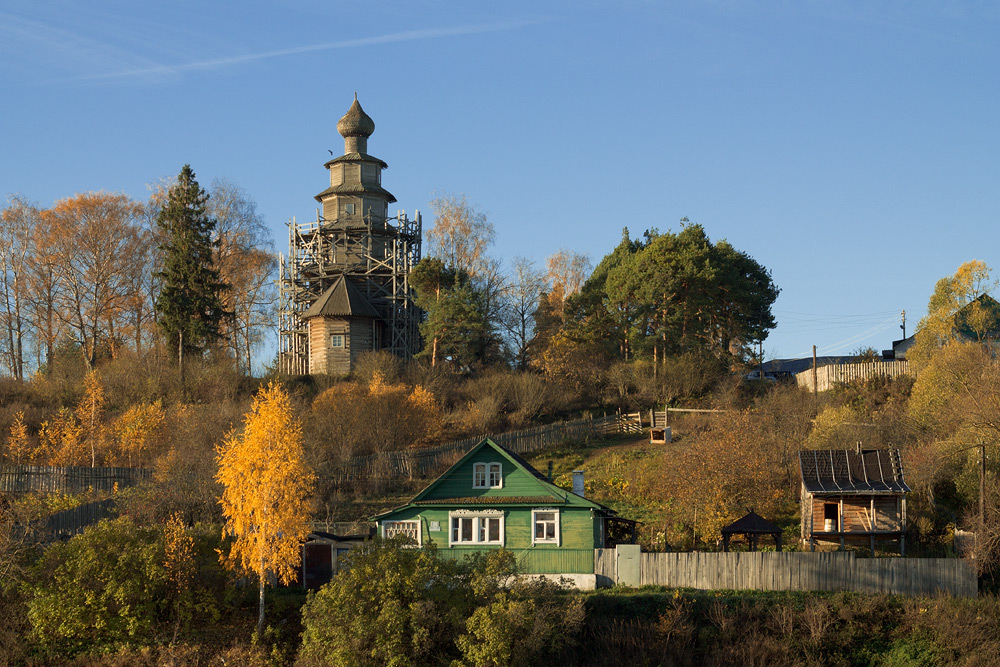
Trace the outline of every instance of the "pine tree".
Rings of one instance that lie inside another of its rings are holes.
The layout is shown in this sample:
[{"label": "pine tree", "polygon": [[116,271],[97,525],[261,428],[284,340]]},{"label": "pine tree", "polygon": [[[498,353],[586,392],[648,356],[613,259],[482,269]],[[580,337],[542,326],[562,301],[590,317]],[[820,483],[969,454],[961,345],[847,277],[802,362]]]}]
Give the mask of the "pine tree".
[{"label": "pine tree", "polygon": [[200,355],[220,338],[220,323],[226,315],[220,294],[227,288],[214,265],[212,233],[216,222],[206,214],[208,195],[200,186],[190,165],[185,165],[178,176],[177,183],[170,188],[156,221],[163,237],[159,247],[162,257],[162,270],[156,274],[161,280],[161,289],[156,302],[159,326],[170,349],[176,352],[180,343],[184,355]]}]

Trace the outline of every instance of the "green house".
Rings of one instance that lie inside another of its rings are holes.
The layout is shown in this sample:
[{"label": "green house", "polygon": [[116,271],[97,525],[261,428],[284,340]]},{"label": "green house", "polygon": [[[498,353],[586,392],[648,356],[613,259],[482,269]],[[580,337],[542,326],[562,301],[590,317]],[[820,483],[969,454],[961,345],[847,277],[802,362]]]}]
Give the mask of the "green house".
[{"label": "green house", "polygon": [[506,548],[516,555],[523,572],[553,574],[594,573],[594,549],[634,541],[636,522],[618,518],[614,510],[584,497],[582,481],[574,483],[576,494],[555,485],[518,455],[487,439],[479,443],[448,470],[406,504],[372,518],[377,523],[379,535],[386,538],[404,535],[422,547],[433,542],[443,556],[458,558],[470,552]]}]

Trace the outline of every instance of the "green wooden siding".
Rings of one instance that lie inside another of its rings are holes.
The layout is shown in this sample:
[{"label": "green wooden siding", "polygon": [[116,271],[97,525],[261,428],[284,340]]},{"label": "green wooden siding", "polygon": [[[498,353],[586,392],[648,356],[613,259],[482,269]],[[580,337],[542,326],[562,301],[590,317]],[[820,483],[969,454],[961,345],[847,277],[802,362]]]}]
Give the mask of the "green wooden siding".
[{"label": "green wooden siding", "polygon": [[[482,447],[455,468],[451,469],[447,474],[422,500],[445,498],[538,496],[550,494],[549,490],[545,488],[535,476],[515,466],[512,462],[490,447]],[[477,463],[500,463],[502,467],[502,475],[503,483],[501,488],[473,488],[474,465]]]},{"label": "green wooden siding", "polygon": [[[541,549],[536,547],[522,550],[510,550],[516,555],[521,573],[528,574],[590,574],[594,572],[594,549]],[[441,555],[448,558],[459,559],[475,551],[485,551],[485,548],[464,548],[444,549],[440,551]]]},{"label": "green wooden siding", "polygon": [[[504,513],[504,547],[526,559],[522,565],[525,572],[535,573],[582,572],[589,573],[593,571],[593,549],[600,544],[595,540],[600,531],[599,524],[602,519],[592,517],[590,509],[576,508],[559,508],[561,544],[532,544],[532,507],[509,508],[494,506],[478,506],[470,509],[474,511],[501,509]],[[495,545],[463,545],[449,546],[449,535],[450,525],[449,508],[433,508],[407,507],[393,514],[391,521],[420,520],[422,544],[427,545],[433,542],[441,554],[450,557],[458,557],[474,551],[486,551],[500,549]],[[435,521],[439,530],[432,531]]]},{"label": "green wooden siding", "polygon": [[[453,467],[404,507],[382,514],[375,518],[381,525],[388,521],[419,520],[422,545],[434,544],[445,557],[458,558],[473,552],[500,549],[500,545],[463,544],[449,547],[451,511],[502,511],[504,519],[503,546],[517,555],[525,573],[592,573],[594,569],[594,548],[602,546],[602,518],[594,516],[594,511],[604,511],[603,506],[563,490],[536,476],[530,467],[489,441],[483,441]],[[559,512],[559,544],[532,544],[533,527],[532,510],[549,509]],[[502,465],[502,482],[501,488],[474,488],[474,468],[477,463]],[[422,504],[428,501],[442,501],[431,504]]]}]

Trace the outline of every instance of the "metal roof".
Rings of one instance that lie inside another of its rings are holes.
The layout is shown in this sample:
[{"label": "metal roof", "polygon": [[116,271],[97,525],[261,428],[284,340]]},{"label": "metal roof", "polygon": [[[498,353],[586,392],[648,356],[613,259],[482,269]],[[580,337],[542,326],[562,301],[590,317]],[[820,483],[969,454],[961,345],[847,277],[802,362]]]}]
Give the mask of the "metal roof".
[{"label": "metal roof", "polygon": [[880,449],[876,450],[808,450],[799,452],[801,480],[806,490],[811,493],[828,494],[853,494],[857,493],[872,494],[893,494],[906,493],[911,490],[904,481],[899,449]]}]

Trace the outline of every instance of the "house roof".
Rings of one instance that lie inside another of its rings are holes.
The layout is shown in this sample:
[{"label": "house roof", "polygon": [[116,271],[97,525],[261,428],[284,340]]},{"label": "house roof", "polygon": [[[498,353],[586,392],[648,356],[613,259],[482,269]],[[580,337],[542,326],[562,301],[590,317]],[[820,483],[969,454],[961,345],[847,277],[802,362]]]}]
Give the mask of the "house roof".
[{"label": "house roof", "polygon": [[857,451],[843,450],[811,450],[799,452],[800,472],[803,485],[808,492],[831,495],[862,494],[893,494],[906,493],[911,490],[904,481],[899,449],[862,450]]},{"label": "house roof", "polygon": [[301,316],[302,320],[319,316],[380,318],[379,313],[375,309],[361,293],[344,275],[340,275],[331,287],[324,292]]},{"label": "house roof", "polygon": [[774,524],[758,515],[752,510],[747,514],[731,524],[721,529],[722,534],[740,534],[744,535],[749,534],[781,534],[781,529]]},{"label": "house roof", "polygon": [[985,293],[978,296],[955,313],[954,324],[957,333],[968,340],[976,340],[980,338],[993,339],[1000,337],[1000,303]]},{"label": "house roof", "polygon": [[[459,460],[426,487],[406,504],[372,517],[373,521],[381,520],[401,510],[412,507],[454,505],[458,506],[479,505],[555,505],[584,507],[602,511],[610,515],[616,514],[613,510],[597,502],[575,494],[553,484],[544,476],[519,455],[486,438],[472,448]],[[522,496],[486,495],[472,497],[439,497],[432,494],[450,475],[484,448],[492,448],[495,452],[532,477],[536,485],[538,495]]]}]

